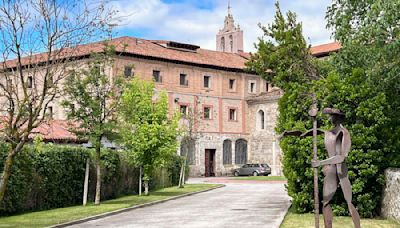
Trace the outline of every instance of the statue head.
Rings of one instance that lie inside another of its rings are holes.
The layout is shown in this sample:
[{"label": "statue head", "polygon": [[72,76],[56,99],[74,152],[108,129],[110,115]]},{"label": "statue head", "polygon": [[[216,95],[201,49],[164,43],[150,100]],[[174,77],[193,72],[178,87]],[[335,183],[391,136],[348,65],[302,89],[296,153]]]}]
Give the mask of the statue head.
[{"label": "statue head", "polygon": [[326,108],[324,109],[323,110],[323,114],[329,114],[330,116],[331,123],[336,126],[340,124],[344,121],[344,117],[345,115],[340,109],[330,108]]}]

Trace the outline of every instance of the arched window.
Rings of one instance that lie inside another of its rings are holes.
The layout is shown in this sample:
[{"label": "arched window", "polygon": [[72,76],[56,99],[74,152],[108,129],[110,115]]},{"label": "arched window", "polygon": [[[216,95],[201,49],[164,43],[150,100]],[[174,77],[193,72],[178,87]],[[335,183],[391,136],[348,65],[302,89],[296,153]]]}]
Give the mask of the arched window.
[{"label": "arched window", "polygon": [[257,122],[256,124],[258,129],[262,130],[265,129],[265,114],[263,110],[259,110],[257,114]]},{"label": "arched window", "polygon": [[233,52],[233,38],[231,34],[229,37],[230,51],[231,52]]},{"label": "arched window", "polygon": [[246,164],[247,162],[247,141],[243,139],[237,139],[235,143],[235,164]]},{"label": "arched window", "polygon": [[223,36],[221,39],[221,48],[224,53],[225,50],[225,39]]},{"label": "arched window", "polygon": [[232,141],[228,139],[227,139],[223,141],[223,164],[232,164]]},{"label": "arched window", "polygon": [[195,140],[193,139],[185,138],[181,141],[180,154],[182,156],[187,156],[187,162],[189,165],[193,165],[195,160]]}]

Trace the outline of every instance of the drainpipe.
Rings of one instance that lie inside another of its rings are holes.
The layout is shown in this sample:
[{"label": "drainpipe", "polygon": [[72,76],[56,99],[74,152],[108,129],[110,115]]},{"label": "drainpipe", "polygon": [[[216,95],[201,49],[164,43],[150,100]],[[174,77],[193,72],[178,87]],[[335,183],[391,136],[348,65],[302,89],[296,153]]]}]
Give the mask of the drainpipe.
[{"label": "drainpipe", "polygon": [[275,176],[276,174],[277,176],[276,163],[276,141],[275,132],[273,132],[273,140],[272,145],[273,161],[273,165],[272,172],[271,174]]}]

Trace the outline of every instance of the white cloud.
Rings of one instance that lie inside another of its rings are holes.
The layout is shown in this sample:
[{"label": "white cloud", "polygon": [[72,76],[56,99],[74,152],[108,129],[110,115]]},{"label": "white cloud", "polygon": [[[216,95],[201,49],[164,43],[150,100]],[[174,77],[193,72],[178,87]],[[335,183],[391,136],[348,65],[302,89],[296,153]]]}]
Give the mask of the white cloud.
[{"label": "white cloud", "polygon": [[[118,30],[118,35],[135,34],[141,34],[142,38],[151,39],[161,39],[192,43],[211,50],[215,50],[215,36],[219,29],[223,26],[224,18],[227,13],[227,0],[207,0],[207,3],[212,3],[212,8],[207,8],[197,7],[199,4],[189,0],[180,2],[166,3],[159,0],[121,0],[112,2],[120,12],[120,14],[126,16],[122,21],[121,25]],[[257,25],[260,22],[265,25],[272,22],[275,11],[275,1],[271,0],[231,0],[232,11],[236,23],[239,23],[244,33],[244,47],[245,51],[254,51],[254,43],[262,34]],[[299,21],[303,21],[303,27],[305,38],[309,37],[312,44],[318,44],[330,41],[330,34],[326,29],[325,14],[326,8],[330,2],[326,0],[306,0],[302,1],[284,0],[280,4],[283,11],[291,10],[297,13]]]}]

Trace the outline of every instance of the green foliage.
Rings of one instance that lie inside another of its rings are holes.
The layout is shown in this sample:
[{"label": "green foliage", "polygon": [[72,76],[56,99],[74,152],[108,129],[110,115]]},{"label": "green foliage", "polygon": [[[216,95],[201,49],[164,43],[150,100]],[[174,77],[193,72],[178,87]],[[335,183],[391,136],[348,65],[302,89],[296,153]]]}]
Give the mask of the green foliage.
[{"label": "green foliage", "polygon": [[278,1],[275,5],[277,10],[276,13],[274,23],[267,26],[258,25],[264,33],[264,37],[260,38],[256,47],[258,49],[256,53],[251,55],[251,59],[247,64],[248,70],[253,71],[275,85],[285,90],[292,85],[289,83],[297,83],[308,84],[310,79],[317,79],[318,73],[313,65],[309,49],[305,40],[302,34],[302,25],[296,21],[296,14],[290,11],[286,14],[286,18],[281,12]]},{"label": "green foliage", "polygon": [[[82,204],[83,187],[86,159],[94,156],[92,150],[80,147],[43,144],[38,141],[33,145],[29,145],[19,154],[12,171],[13,174],[10,180],[4,201],[0,205],[0,216],[20,213],[25,211],[42,210]],[[118,151],[104,150],[101,157],[103,178],[101,191],[103,200],[116,198],[122,195],[128,195],[137,193],[138,186],[139,170],[131,165],[128,160],[127,151]],[[180,161],[178,156],[173,156],[172,161],[167,164],[164,168],[157,167],[153,171],[153,178],[150,183],[152,189],[158,189],[178,185],[179,177]],[[88,200],[94,200],[96,183],[95,164],[91,161],[90,166],[89,189]],[[8,149],[8,145],[4,143],[0,143],[0,161],[4,160]],[[0,170],[4,167],[0,166]]]},{"label": "green foliage", "polygon": [[[344,126],[349,129],[352,139],[352,148],[346,161],[349,169],[349,177],[353,187],[353,201],[361,216],[368,217],[377,215],[384,183],[383,170],[390,166],[400,167],[400,157],[398,152],[400,148],[400,96],[399,63],[400,46],[397,40],[390,42],[371,41],[365,46],[367,38],[362,35],[365,28],[379,27],[380,24],[360,26],[359,31],[343,29],[338,29],[336,35],[344,43],[344,47],[339,54],[330,59],[319,61],[303,54],[309,52],[301,33],[301,26],[290,13],[284,19],[277,6],[278,11],[273,24],[263,31],[268,41],[260,40],[258,52],[253,57],[248,66],[268,80],[273,82],[284,90],[284,94],[279,102],[279,116],[276,131],[280,133],[295,129],[304,131],[313,127],[308,113],[311,103],[310,91],[316,92],[320,109],[326,107],[333,107],[341,109],[346,115]],[[292,203],[294,211],[303,213],[313,211],[313,174],[310,164],[312,156],[312,143],[310,138],[284,137],[280,143],[283,153],[283,171],[288,180],[287,190],[289,194],[293,199]],[[348,211],[340,187],[332,202],[334,212],[339,215],[346,215]],[[357,21],[358,15],[344,8],[335,8],[338,21],[330,21],[341,28],[342,17],[352,17]],[[328,129],[332,127],[327,117],[319,113],[317,118],[320,128]],[[319,137],[318,143],[319,153],[319,159],[326,159],[326,154],[323,143],[323,138]],[[349,0],[340,2],[354,5],[365,4],[369,1],[353,1]],[[322,199],[322,185],[323,175],[319,175],[320,199]],[[355,12],[366,13],[364,8],[355,10]],[[285,37],[281,34],[290,34]],[[310,77],[314,74],[319,77]],[[369,21],[375,17],[369,17]],[[344,36],[342,32],[350,36]]]},{"label": "green foliage", "polygon": [[63,105],[66,111],[68,119],[79,123],[79,127],[72,130],[82,137],[86,137],[95,145],[99,144],[101,137],[106,136],[111,139],[113,135],[116,123],[115,111],[118,105],[119,97],[121,93],[122,81],[117,77],[110,79],[108,72],[113,65],[113,58],[115,54],[115,46],[109,46],[105,43],[103,53],[93,53],[87,63],[87,67],[70,70],[64,86],[64,98]]},{"label": "green foliage", "polygon": [[[49,208],[66,206],[75,204],[82,200],[82,182],[84,175],[85,163],[88,153],[81,148],[75,147],[64,147],[60,146],[46,145],[38,148],[34,146],[28,146],[18,155],[12,170],[12,174],[4,201],[0,205],[0,214],[10,214],[30,210],[40,210]],[[3,143],[0,150],[2,160],[5,159],[6,149],[7,145]]]},{"label": "green foliage", "polygon": [[134,78],[126,87],[122,95],[120,108],[119,112],[122,120],[120,129],[122,142],[123,146],[127,149],[130,160],[137,166],[142,166],[144,169],[144,180],[149,180],[154,168],[165,165],[170,161],[172,156],[176,153],[177,145],[177,138],[179,134],[178,127],[178,116],[174,115],[169,118],[168,111],[168,102],[165,92],[154,93],[154,83]]}]

